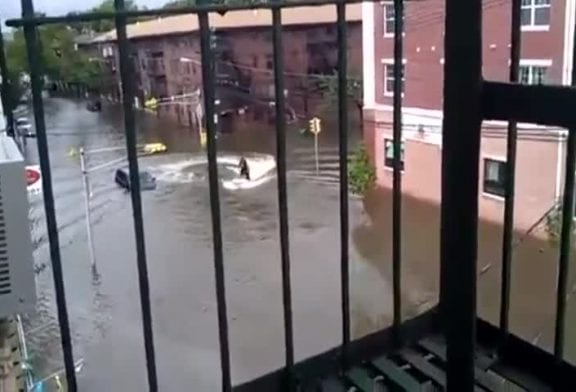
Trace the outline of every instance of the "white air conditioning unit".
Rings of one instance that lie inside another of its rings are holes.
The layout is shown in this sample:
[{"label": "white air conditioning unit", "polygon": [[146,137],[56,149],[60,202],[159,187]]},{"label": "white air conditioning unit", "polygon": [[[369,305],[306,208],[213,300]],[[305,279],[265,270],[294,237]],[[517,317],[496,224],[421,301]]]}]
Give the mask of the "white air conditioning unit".
[{"label": "white air conditioning unit", "polygon": [[35,283],[32,247],[28,214],[29,206],[26,185],[25,163],[13,139],[5,136],[0,136],[0,317],[33,311],[35,303]]}]

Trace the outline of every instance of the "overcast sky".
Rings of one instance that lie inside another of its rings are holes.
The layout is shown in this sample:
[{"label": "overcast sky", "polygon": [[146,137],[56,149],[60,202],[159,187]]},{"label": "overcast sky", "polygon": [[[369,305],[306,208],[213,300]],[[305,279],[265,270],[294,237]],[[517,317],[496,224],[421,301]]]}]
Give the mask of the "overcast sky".
[{"label": "overcast sky", "polygon": [[[51,16],[64,14],[70,11],[81,11],[89,9],[98,4],[101,3],[101,0],[33,0],[34,4],[35,10],[40,12],[44,12]],[[4,21],[11,18],[19,17],[21,12],[20,0],[0,0],[0,18]],[[144,5],[148,7],[156,7],[161,5],[168,0],[138,0],[135,2],[139,5]]]}]

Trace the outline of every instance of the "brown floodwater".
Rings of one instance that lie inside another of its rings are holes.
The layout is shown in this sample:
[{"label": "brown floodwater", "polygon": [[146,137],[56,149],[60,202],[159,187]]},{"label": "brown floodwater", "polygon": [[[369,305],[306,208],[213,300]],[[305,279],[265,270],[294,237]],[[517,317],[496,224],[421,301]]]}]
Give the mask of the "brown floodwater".
[{"label": "brown floodwater", "polygon": [[[82,391],[146,390],[145,367],[130,196],[112,182],[114,167],[92,175],[92,205],[99,280],[95,282],[90,272],[84,222],[82,186],[78,161],[67,154],[70,147],[124,146],[120,109],[108,105],[101,113],[87,113],[82,102],[60,99],[46,100],[46,112],[67,295],[76,358],[85,362],[78,376]],[[141,166],[158,177],[158,189],[142,193],[158,372],[161,390],[219,390],[220,376],[209,195],[204,154],[191,131],[146,114],[138,114],[139,137],[142,142],[164,142],[168,147],[168,154],[140,159]],[[289,214],[295,349],[298,360],[337,346],[341,340],[338,163],[337,129],[327,120],[319,144],[320,172],[316,174],[312,139],[300,135],[297,125],[290,125],[287,137]],[[234,383],[240,383],[282,366],[284,357],[280,261],[276,180],[274,175],[253,189],[229,189],[222,183],[221,201],[231,358]],[[364,198],[350,196],[350,253],[352,326],[356,337],[389,325],[392,317],[391,256],[391,193],[387,190],[374,190]],[[513,332],[548,349],[553,339],[557,247],[546,241],[540,228],[541,237],[517,234],[512,277],[511,326]],[[403,245],[402,256],[403,312],[406,319],[437,304],[439,257],[439,207],[408,197],[403,197]],[[37,311],[26,318],[26,328],[36,373],[43,377],[62,368],[62,362],[41,197],[34,198],[31,208],[36,265],[48,265],[37,275],[38,299]],[[501,225],[481,221],[479,228],[479,314],[496,323],[499,309]],[[247,117],[225,121],[218,140],[219,158],[232,162],[242,155],[275,153],[275,137],[272,124],[264,119],[254,121]],[[92,165],[122,156],[122,150],[106,156],[94,156]],[[567,354],[576,359],[576,337],[569,334]],[[571,299],[567,319],[571,326],[576,320],[576,310]],[[224,182],[233,177],[225,162],[219,166]],[[28,143],[29,162],[37,162],[34,142]],[[361,136],[356,130],[350,136],[350,148],[357,144]]]}]

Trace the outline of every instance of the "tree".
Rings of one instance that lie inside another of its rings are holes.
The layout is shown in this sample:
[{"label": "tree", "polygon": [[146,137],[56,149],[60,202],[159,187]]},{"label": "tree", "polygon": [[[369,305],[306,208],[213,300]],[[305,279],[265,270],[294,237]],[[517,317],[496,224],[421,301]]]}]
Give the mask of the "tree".
[{"label": "tree", "polygon": [[[38,28],[38,33],[43,75],[53,80],[85,84],[89,87],[97,87],[101,73],[99,62],[93,61],[85,54],[76,50],[74,40],[74,30],[68,26],[60,25],[46,25]],[[14,33],[13,39],[6,44],[8,68],[15,84],[22,76],[29,73],[26,45],[22,29],[18,29]]]},{"label": "tree", "polygon": [[[114,19],[105,19],[101,20],[93,21],[89,23],[90,29],[95,32],[106,32],[115,29],[115,23]],[[89,12],[115,12],[114,0],[104,0],[101,4],[89,10]],[[130,10],[138,10],[138,6],[135,4],[133,0],[125,0],[125,9]]]},{"label": "tree", "polygon": [[[320,91],[326,99],[326,106],[330,108],[337,107],[339,91],[338,84],[338,75],[336,71],[332,75],[320,76],[318,82],[318,87]],[[362,81],[361,77],[357,77],[352,74],[347,77],[347,98],[354,103],[358,111],[360,123],[362,123],[363,117],[363,96]]]},{"label": "tree", "polygon": [[166,9],[183,7],[188,6],[192,6],[196,4],[196,0],[170,0],[161,7]]}]

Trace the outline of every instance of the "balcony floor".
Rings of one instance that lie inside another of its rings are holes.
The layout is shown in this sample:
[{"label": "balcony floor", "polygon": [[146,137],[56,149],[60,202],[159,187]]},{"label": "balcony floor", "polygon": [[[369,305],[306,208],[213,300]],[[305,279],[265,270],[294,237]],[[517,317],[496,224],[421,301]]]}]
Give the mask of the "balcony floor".
[{"label": "balcony floor", "polygon": [[[354,342],[350,348],[353,366],[343,373],[337,366],[338,351],[334,350],[295,365],[295,372],[299,391],[311,392],[346,391],[380,392],[397,391],[444,391],[446,387],[446,346],[444,338],[438,331],[435,311],[404,323],[401,333],[405,345],[399,348],[393,348],[390,328]],[[512,335],[500,350],[496,350],[500,337],[498,329],[482,320],[478,320],[478,341],[476,353],[476,380],[475,392],[498,391],[514,392],[521,391],[576,391],[576,368],[566,362],[557,363],[552,355]],[[284,372],[280,370],[234,388],[236,392],[255,391],[286,391]]]}]

